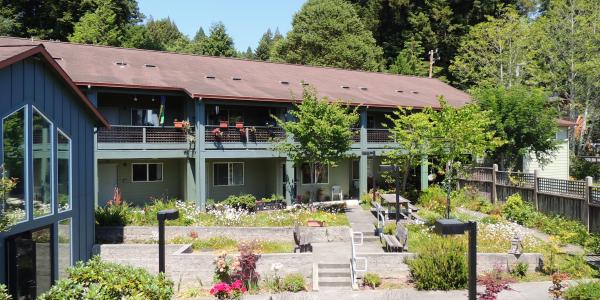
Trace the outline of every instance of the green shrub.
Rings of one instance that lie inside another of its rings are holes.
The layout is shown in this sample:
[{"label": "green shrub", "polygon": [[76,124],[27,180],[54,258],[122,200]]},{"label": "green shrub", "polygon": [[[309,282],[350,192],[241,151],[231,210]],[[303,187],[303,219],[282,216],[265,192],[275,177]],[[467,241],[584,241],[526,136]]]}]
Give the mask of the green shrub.
[{"label": "green shrub", "polygon": [[5,285],[1,284],[0,285],[0,300],[11,300],[11,296],[8,293],[8,291]]},{"label": "green shrub", "polygon": [[427,246],[423,247],[416,254],[415,258],[407,260],[410,272],[410,276],[415,283],[415,287],[419,290],[443,290],[462,289],[466,287],[467,283],[467,273],[466,248],[464,244],[453,238],[434,236],[429,242]]},{"label": "green shrub", "polygon": [[372,273],[366,273],[363,278],[363,286],[369,287],[371,288],[375,288],[381,285],[382,282],[380,277],[378,274]]},{"label": "green shrub", "polygon": [[231,195],[220,203],[220,204],[230,206],[237,209],[243,209],[253,211],[256,205],[256,199],[253,195],[249,194],[242,194],[240,195]]},{"label": "green shrub", "polygon": [[289,274],[284,276],[281,282],[281,289],[285,291],[293,292],[297,292],[304,291],[305,289],[305,279],[303,275],[298,273],[292,273],[294,274]]},{"label": "green shrub", "polygon": [[509,273],[513,276],[518,278],[522,278],[526,276],[527,274],[528,269],[528,265],[525,263],[519,262],[515,264],[510,268]]},{"label": "green shrub", "polygon": [[[446,210],[447,196],[447,192],[441,187],[437,185],[433,185],[423,192],[419,198],[419,204],[424,208],[435,212],[439,214],[444,214]],[[451,206],[453,204],[451,200]]]},{"label": "green shrub", "polygon": [[391,222],[393,223],[388,223],[384,225],[383,232],[385,234],[392,235],[396,233],[397,225],[395,222]]},{"label": "green shrub", "polygon": [[262,198],[261,201],[265,203],[276,202],[283,201],[285,200],[283,196],[282,195],[272,194],[271,197],[267,198]]},{"label": "green shrub", "polygon": [[535,212],[534,208],[524,202],[519,194],[513,194],[507,198],[506,202],[502,208],[502,212],[505,218],[515,222],[519,224],[526,225],[526,222],[531,220],[534,216],[536,212]]},{"label": "green shrub", "polygon": [[127,225],[131,222],[132,218],[132,210],[126,202],[119,204],[108,204],[105,206],[98,206],[95,211],[96,224],[100,226],[123,226]]},{"label": "green shrub", "polygon": [[68,269],[68,278],[59,281],[47,292],[38,298],[42,300],[75,299],[145,299],[162,300],[170,299],[173,294],[173,283],[162,273],[157,276],[151,275],[144,269],[110,263],[102,262],[99,257],[95,257],[86,263],[79,262],[75,267]]},{"label": "green shrub", "polygon": [[600,282],[593,281],[591,282],[583,282],[569,288],[565,292],[563,296],[567,300],[587,300],[600,299]]}]

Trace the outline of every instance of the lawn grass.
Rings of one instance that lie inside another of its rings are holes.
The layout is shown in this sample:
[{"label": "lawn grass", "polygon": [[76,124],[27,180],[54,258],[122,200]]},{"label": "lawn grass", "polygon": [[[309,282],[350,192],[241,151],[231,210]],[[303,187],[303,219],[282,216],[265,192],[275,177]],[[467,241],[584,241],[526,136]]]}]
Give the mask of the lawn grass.
[{"label": "lawn grass", "polygon": [[[200,251],[204,252],[209,251],[219,251],[234,252],[238,250],[238,247],[241,243],[235,240],[225,237],[213,237],[208,239],[180,238],[175,238],[169,241],[170,244],[191,244],[194,251]],[[256,247],[255,252],[260,254],[277,253],[292,253],[294,248],[293,242],[261,240],[254,241]]]}]

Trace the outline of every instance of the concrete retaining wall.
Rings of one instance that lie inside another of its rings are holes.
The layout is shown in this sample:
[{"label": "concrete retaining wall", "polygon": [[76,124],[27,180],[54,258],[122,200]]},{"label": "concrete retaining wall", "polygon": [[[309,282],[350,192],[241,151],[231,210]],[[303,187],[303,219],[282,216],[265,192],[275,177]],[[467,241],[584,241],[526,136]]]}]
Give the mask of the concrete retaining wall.
[{"label": "concrete retaining wall", "polygon": [[[291,241],[293,238],[293,228],[289,227],[207,227],[185,226],[166,226],[165,232],[167,241],[176,237],[189,237],[190,233],[194,232],[198,234],[198,238],[203,239],[214,237],[227,237],[239,241],[262,240],[272,240]],[[98,243],[128,243],[146,240],[158,240],[158,228],[146,226],[130,226],[118,227],[96,227],[96,238]],[[335,242],[350,241],[349,227],[339,226],[341,227],[304,227],[313,233],[313,242]]]}]

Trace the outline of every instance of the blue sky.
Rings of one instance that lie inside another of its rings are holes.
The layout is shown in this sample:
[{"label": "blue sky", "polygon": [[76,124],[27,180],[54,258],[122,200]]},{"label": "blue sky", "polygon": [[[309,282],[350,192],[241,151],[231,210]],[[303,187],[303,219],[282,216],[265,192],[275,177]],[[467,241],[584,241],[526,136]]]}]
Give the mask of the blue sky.
[{"label": "blue sky", "polygon": [[233,37],[236,49],[244,52],[249,45],[254,49],[263,33],[270,27],[273,31],[278,28],[283,35],[290,30],[293,14],[298,11],[305,0],[186,0],[138,0],[140,11],[148,17],[152,16],[156,19],[168,17],[175,21],[180,31],[192,38],[201,25],[207,35],[212,23],[222,21],[225,25],[229,34]]}]

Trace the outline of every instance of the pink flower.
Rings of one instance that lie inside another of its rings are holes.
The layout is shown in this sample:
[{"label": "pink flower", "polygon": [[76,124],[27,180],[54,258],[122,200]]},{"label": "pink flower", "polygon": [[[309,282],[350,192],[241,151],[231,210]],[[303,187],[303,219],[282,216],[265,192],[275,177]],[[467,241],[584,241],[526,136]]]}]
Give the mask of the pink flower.
[{"label": "pink flower", "polygon": [[215,284],[210,291],[211,295],[215,295],[223,293],[228,294],[231,292],[231,288],[227,283],[222,282]]},{"label": "pink flower", "polygon": [[242,284],[241,280],[237,280],[231,284],[231,287],[235,289],[240,289],[242,288]]}]

